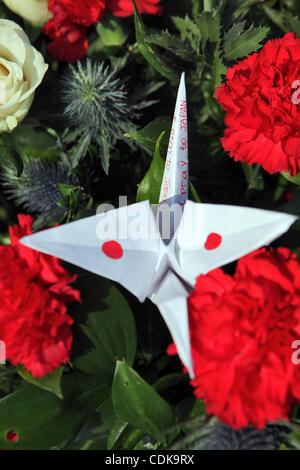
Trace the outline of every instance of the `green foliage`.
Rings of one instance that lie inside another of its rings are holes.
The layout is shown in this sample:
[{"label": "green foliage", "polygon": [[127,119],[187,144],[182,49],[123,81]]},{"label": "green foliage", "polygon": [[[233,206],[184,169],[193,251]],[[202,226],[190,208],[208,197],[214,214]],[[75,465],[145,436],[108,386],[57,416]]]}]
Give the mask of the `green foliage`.
[{"label": "green foliage", "polygon": [[[54,446],[61,445],[78,431],[92,413],[105,408],[112,384],[116,361],[126,359],[128,364],[132,364],[135,356],[136,346],[136,334],[134,321],[128,304],[118,290],[107,281],[98,282],[97,298],[94,304],[90,295],[90,308],[98,306],[98,310],[88,314],[82,330],[89,343],[88,349],[75,358],[73,362],[74,372],[62,376],[62,368],[41,378],[33,378],[30,373],[18,365],[18,371],[22,378],[35,385],[25,387],[0,401],[0,444],[2,448],[48,449]],[[17,442],[11,442],[5,438],[8,431],[14,431],[20,436]],[[89,288],[95,288],[92,275],[88,283]],[[83,295],[88,295],[87,291],[83,290]],[[88,307],[86,302],[84,309]]]},{"label": "green foliage", "polygon": [[[125,360],[129,365],[133,365],[136,349],[136,333],[134,320],[130,308],[122,295],[115,287],[111,286],[108,290],[107,294],[101,296],[101,310],[89,313],[86,322],[81,328],[92,344],[92,348],[74,360],[74,365],[83,372],[90,375],[99,377],[102,383],[110,387],[112,382],[115,366],[117,360]],[[104,282],[104,287],[109,284]]]},{"label": "green foliage", "polygon": [[152,156],[154,153],[157,141],[160,135],[165,131],[165,133],[160,142],[163,154],[166,154],[168,146],[169,137],[171,128],[171,118],[163,117],[158,117],[153,121],[143,128],[137,131],[125,134],[125,136],[133,140],[142,146],[143,149]]},{"label": "green foliage", "polygon": [[37,377],[33,377],[31,373],[23,367],[20,363],[17,367],[17,370],[20,376],[26,381],[44,390],[50,391],[56,395],[60,398],[63,398],[61,387],[61,380],[64,368],[63,366],[62,366],[51,373],[45,375],[41,378]]},{"label": "green foliage", "polygon": [[122,21],[115,17],[109,16],[105,16],[97,25],[97,32],[102,41],[105,46],[122,46],[125,42],[128,36],[128,31],[123,25]]},{"label": "green foliage", "polygon": [[135,23],[136,39],[140,52],[149,63],[160,73],[166,78],[176,83],[179,79],[179,75],[177,71],[166,62],[158,53],[155,48],[145,42],[145,38],[147,33],[147,30],[140,15],[138,11],[134,0],[133,0],[134,8],[134,19]]},{"label": "green foliage", "polygon": [[22,175],[24,167],[22,159],[20,157],[13,147],[6,146],[1,144],[0,149],[0,170],[2,167],[2,171],[10,171],[14,178],[18,178]]},{"label": "green foliage", "polygon": [[[178,37],[166,30],[160,33],[152,34],[151,33],[145,38],[145,42],[151,44],[159,46],[169,51],[177,56],[181,59],[190,62],[195,62],[195,53],[198,54],[199,48],[199,44],[193,44],[193,39],[191,36],[191,42],[194,47],[194,51],[191,51],[190,45],[187,41],[183,41]],[[179,24],[182,19],[178,17],[177,19]],[[174,17],[174,21],[176,24],[176,20]]]},{"label": "green foliage", "polygon": [[261,27],[255,28],[252,24],[248,30],[245,30],[246,21],[234,24],[230,30],[224,35],[224,57],[229,60],[236,60],[244,57],[251,53],[257,51],[261,46],[261,41],[268,35],[269,28],[265,27]]},{"label": "green foliage", "polygon": [[280,29],[286,33],[291,32],[295,32],[297,37],[300,37],[300,21],[298,16],[293,16],[288,10],[284,9],[279,11],[274,9],[267,5],[263,5],[263,9],[265,13],[271,22],[277,25]]},{"label": "green foliage", "polygon": [[119,418],[153,436],[160,441],[165,441],[163,431],[173,424],[175,418],[171,406],[160,397],[151,386],[146,383],[139,375],[124,362],[118,362],[115,373],[112,394],[113,403],[115,411]]},{"label": "green foliage", "polygon": [[34,127],[27,125],[20,125],[11,134],[1,134],[1,141],[3,141],[4,145],[12,147],[18,154],[22,158],[28,156],[34,156],[43,159],[51,160],[57,157],[58,151],[55,137],[50,133],[41,128]]},{"label": "green foliage", "polygon": [[[246,57],[248,54],[257,50],[261,47],[261,42],[267,35],[269,28],[263,26],[255,28],[252,24],[247,30],[246,25],[246,20],[233,24],[228,31],[223,32],[221,26],[223,18],[221,8],[216,8],[211,5],[200,13],[198,9],[193,9],[194,15],[192,18],[186,14],[185,18],[176,16],[172,17],[173,22],[179,32],[179,36],[173,34],[166,30],[161,32],[157,31],[151,31],[145,38],[146,43],[157,46],[167,51],[171,55],[176,56],[174,60],[180,60],[182,69],[194,65],[191,78],[191,82],[197,83],[203,77],[211,82],[211,95],[220,84],[223,76],[226,72],[226,68],[225,63],[240,58]],[[162,57],[159,49],[156,55]]]},{"label": "green foliage", "polygon": [[[0,400],[0,442],[1,448],[10,449],[48,449],[67,440],[76,432],[91,413],[100,405],[104,398],[101,384],[97,384],[94,379],[77,373],[69,376],[64,376],[62,382],[62,393],[65,399],[61,400],[54,394],[32,385],[28,385]],[[9,441],[6,437],[8,431],[14,431],[19,437],[16,442]]]},{"label": "green foliage", "polygon": [[291,182],[296,185],[300,186],[300,176],[299,172],[296,176],[292,177],[290,175],[288,172],[283,172],[281,173],[284,178],[290,182]]},{"label": "green foliage", "polygon": [[156,144],[153,158],[149,169],[145,176],[141,182],[138,187],[137,196],[137,202],[145,200],[149,200],[151,204],[158,204],[159,201],[160,189],[162,182],[165,163],[160,154],[160,143],[166,131],[164,131],[157,140]]}]

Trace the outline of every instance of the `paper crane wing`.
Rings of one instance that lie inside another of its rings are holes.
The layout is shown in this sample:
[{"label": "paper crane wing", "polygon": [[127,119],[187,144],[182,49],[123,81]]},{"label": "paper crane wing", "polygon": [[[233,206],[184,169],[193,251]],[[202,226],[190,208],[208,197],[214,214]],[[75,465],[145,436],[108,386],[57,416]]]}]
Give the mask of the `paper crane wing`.
[{"label": "paper crane wing", "polygon": [[214,269],[235,260],[256,249],[269,243],[288,230],[297,218],[292,215],[282,213],[239,206],[203,204],[187,201],[179,227],[175,235],[177,256],[181,267],[185,275],[185,280],[193,285],[196,277],[200,274],[205,274]]},{"label": "paper crane wing", "polygon": [[[57,227],[41,231],[33,235],[21,238],[21,243],[46,254],[52,255],[97,274],[118,282],[135,295],[142,301],[146,298],[149,288],[154,276],[161,241],[149,201],[144,201],[133,205],[86,218]],[[135,224],[133,232],[137,227],[137,213],[141,218],[140,222],[146,232],[141,234],[144,238],[134,239],[127,235],[131,224]],[[149,226],[145,228],[145,221]]]}]

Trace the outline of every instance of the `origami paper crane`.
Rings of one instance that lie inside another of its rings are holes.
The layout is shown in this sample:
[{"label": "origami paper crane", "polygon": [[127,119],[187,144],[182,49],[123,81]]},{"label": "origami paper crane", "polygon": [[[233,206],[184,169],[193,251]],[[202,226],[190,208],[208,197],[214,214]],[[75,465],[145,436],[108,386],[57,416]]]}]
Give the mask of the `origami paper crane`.
[{"label": "origami paper crane", "polygon": [[[188,173],[188,139],[187,106],[184,73],[181,76],[160,196],[158,211],[159,217],[155,217],[149,201],[145,201],[105,212],[57,227],[39,232],[21,239],[21,243],[31,248],[60,258],[99,275],[120,283],[143,302],[148,297],[157,306],[167,325],[177,347],[180,358],[193,378],[193,364],[191,355],[187,305],[187,298],[194,285],[196,277],[237,259],[242,256],[270,242],[286,231],[297,218],[294,216],[276,212],[236,206],[195,203],[187,200],[189,180]],[[168,228],[167,233],[164,237],[164,228]]]}]

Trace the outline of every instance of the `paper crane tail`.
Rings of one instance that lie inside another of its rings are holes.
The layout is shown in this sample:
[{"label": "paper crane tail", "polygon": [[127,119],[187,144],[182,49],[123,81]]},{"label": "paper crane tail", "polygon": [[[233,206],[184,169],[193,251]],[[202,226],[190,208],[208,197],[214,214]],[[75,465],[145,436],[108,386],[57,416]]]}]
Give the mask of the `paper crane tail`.
[{"label": "paper crane tail", "polygon": [[157,292],[152,295],[151,299],[154,304],[156,304],[171,334],[176,345],[179,356],[181,360],[186,367],[191,378],[194,378],[193,365],[191,353],[187,303],[188,291],[183,284],[173,272],[169,272],[161,284]]}]

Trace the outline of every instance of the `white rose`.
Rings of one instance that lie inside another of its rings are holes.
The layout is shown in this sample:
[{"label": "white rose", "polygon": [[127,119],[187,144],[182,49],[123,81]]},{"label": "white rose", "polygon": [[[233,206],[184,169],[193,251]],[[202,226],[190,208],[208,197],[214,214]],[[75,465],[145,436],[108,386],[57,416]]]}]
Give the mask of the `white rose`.
[{"label": "white rose", "polygon": [[42,25],[46,23],[52,17],[52,13],[48,9],[48,0],[2,0],[8,8],[23,18],[37,25]]},{"label": "white rose", "polygon": [[47,70],[48,66],[44,61],[43,56],[31,45],[27,36],[23,30],[19,25],[12,21],[4,19],[0,19],[0,133],[12,131],[17,125],[26,115],[29,110],[33,100],[35,90],[40,84]]}]

